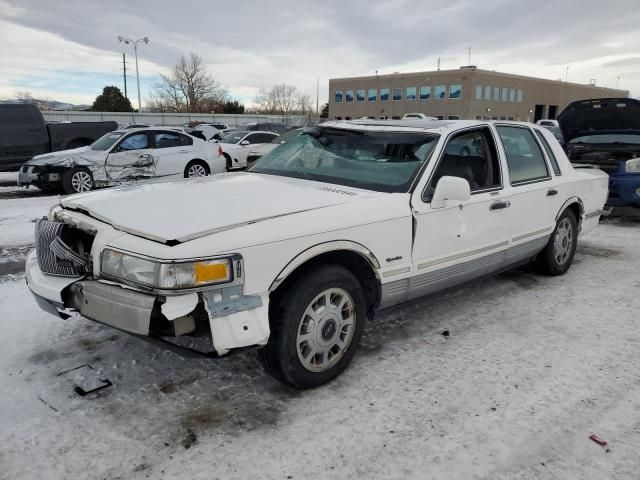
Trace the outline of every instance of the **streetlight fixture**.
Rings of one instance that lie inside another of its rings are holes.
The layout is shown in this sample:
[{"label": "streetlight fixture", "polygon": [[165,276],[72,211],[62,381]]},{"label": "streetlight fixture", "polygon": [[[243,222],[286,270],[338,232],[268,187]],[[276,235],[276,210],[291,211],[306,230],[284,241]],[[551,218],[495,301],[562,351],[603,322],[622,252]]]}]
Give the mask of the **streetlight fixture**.
[{"label": "streetlight fixture", "polygon": [[137,83],[138,105],[138,111],[141,112],[141,99],[140,92],[139,73],[138,68],[137,47],[139,42],[144,42],[142,43],[149,44],[149,38],[145,37],[135,40],[129,39],[122,36],[118,36],[119,42],[127,44],[127,45],[132,44],[134,48],[135,59],[136,73]]}]

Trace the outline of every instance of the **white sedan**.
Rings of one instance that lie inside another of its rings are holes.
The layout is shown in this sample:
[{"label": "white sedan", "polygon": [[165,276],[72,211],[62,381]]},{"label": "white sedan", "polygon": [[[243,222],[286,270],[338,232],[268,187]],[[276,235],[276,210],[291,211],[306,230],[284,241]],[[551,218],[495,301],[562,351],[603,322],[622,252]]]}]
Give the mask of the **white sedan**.
[{"label": "white sedan", "polygon": [[[36,250],[29,255],[26,266],[27,283],[42,308],[56,315],[79,315],[173,348],[185,348],[215,357],[254,347],[268,374],[295,388],[313,388],[338,376],[353,358],[365,324],[375,311],[519,265],[530,264],[546,275],[563,275],[572,264],[579,235],[596,227],[608,192],[608,176],[600,170],[574,170],[557,141],[549,131],[525,122],[409,121],[328,122],[305,131],[269,153],[249,171],[218,175],[194,183],[161,183],[67,197],[36,226]],[[453,143],[475,145],[474,150],[463,156],[447,146]],[[195,214],[184,215],[195,203],[199,208]],[[496,317],[505,313],[496,305]]]},{"label": "white sedan", "polygon": [[270,144],[273,140],[279,136],[277,133],[260,131],[244,131],[240,130],[231,132],[225,135],[219,145],[221,146],[223,154],[226,160],[226,165],[227,171],[235,169],[247,168],[247,157],[252,150],[265,144]]},{"label": "white sedan", "polygon": [[169,179],[197,177],[225,172],[225,160],[218,145],[186,134],[182,129],[174,129],[166,127],[148,127],[142,128],[117,130],[105,135],[89,146],[46,154],[37,156],[23,165],[18,174],[18,185],[25,186],[33,185],[47,192],[53,192],[61,189],[68,194],[85,192],[95,188],[111,186],[151,179]]}]

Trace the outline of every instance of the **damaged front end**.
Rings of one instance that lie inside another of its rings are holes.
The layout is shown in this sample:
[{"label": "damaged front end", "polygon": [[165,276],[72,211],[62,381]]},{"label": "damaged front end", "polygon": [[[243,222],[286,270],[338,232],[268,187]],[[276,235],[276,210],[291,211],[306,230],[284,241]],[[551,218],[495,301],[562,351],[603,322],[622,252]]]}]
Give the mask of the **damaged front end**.
[{"label": "damaged front end", "polygon": [[[27,282],[41,307],[45,310],[65,318],[75,313],[92,320],[185,353],[200,354],[216,357],[232,351],[265,344],[269,336],[268,317],[268,296],[243,294],[244,276],[241,257],[234,256],[232,275],[225,284],[175,290],[138,285],[109,276],[105,276],[98,261],[91,257],[97,231],[90,225],[42,219],[36,223],[36,248],[27,261]],[[185,265],[178,263],[158,263],[160,272],[171,271],[164,265]]]}]

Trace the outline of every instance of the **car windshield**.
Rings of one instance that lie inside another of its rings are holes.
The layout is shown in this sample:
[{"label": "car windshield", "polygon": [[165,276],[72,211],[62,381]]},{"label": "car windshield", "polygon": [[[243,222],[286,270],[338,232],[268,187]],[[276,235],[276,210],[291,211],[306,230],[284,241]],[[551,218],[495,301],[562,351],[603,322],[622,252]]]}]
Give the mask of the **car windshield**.
[{"label": "car windshield", "polygon": [[602,144],[613,144],[617,143],[626,144],[640,144],[640,135],[636,134],[603,134],[599,135],[580,136],[573,139],[568,143]]},{"label": "car windshield", "polygon": [[227,134],[223,136],[222,141],[224,143],[235,144],[239,142],[247,133],[250,133],[247,131],[235,131]]},{"label": "car windshield", "polygon": [[437,140],[438,135],[414,132],[369,132],[330,128],[314,128],[299,135],[279,146],[263,157],[251,168],[250,172],[292,177],[386,192],[406,192],[420,169],[429,159]]},{"label": "car windshield", "polygon": [[112,147],[115,142],[124,135],[124,132],[112,132],[105,135],[97,140],[89,146],[93,150],[102,151],[106,150]]}]

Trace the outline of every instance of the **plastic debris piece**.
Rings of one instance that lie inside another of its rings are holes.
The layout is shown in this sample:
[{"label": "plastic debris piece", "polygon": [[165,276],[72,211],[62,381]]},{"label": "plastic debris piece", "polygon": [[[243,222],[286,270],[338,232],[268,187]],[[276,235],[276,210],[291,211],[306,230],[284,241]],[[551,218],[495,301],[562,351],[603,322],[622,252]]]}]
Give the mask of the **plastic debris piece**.
[{"label": "plastic debris piece", "polygon": [[591,434],[589,437],[591,440],[598,444],[602,446],[606,446],[608,443],[608,442],[602,439],[595,434]]}]

